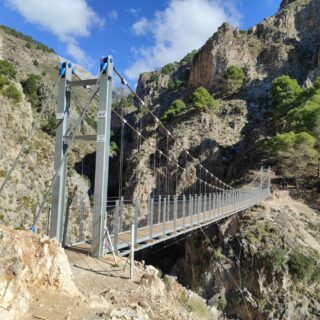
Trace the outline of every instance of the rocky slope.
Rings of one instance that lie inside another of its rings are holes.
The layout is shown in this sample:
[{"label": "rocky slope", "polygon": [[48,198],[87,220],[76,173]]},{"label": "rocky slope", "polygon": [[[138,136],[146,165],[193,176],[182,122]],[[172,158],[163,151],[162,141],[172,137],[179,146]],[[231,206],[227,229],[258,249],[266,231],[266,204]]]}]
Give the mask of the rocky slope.
[{"label": "rocky slope", "polygon": [[[15,102],[0,91],[0,102],[2,106],[2,116],[0,122],[0,182],[1,184],[27,135],[34,121],[38,121],[38,126],[9,182],[0,199],[0,220],[11,226],[24,229],[30,226],[37,207],[42,201],[44,191],[48,188],[53,172],[54,134],[49,130],[54,130],[55,124],[51,121],[55,116],[56,100],[50,96],[58,77],[58,70],[61,58],[44,46],[35,42],[31,39],[8,28],[0,27],[0,60],[11,62],[17,74],[14,79],[10,79],[10,83],[17,89],[21,97],[19,102]],[[77,190],[72,205],[72,209],[79,209],[79,199],[83,198],[89,205],[88,191],[90,184],[86,177],[81,176],[81,169],[75,166],[84,156],[93,152],[93,145],[75,145],[69,157],[68,194],[72,193],[77,185]],[[31,75],[38,78],[36,92],[28,94],[23,88],[23,84]],[[81,130],[86,133],[94,132],[95,128],[91,128],[90,116],[96,112],[94,105]],[[80,111],[75,105],[75,101],[72,99],[71,124],[74,122]],[[84,103],[88,100],[86,91],[76,90],[78,101]],[[44,106],[48,98],[49,104],[43,117],[38,119],[40,108]],[[38,227],[44,233],[46,222],[46,213],[44,213]],[[85,77],[89,75],[77,66],[75,70]],[[78,217],[72,214],[72,222],[76,221]],[[77,236],[75,231],[73,237]]]},{"label": "rocky slope", "polygon": [[[297,79],[299,83],[307,86],[320,75],[320,29],[318,15],[320,11],[320,3],[316,0],[282,1],[281,7],[276,15],[266,19],[254,27],[246,31],[236,29],[228,24],[222,25],[203,47],[187,56],[179,62],[167,65],[160,70],[142,74],[139,79],[137,92],[157,115],[161,117],[175,99],[182,99],[187,105],[186,110],[165,125],[180,139],[186,149],[209,169],[225,180],[242,176],[250,169],[259,168],[266,154],[258,147],[258,141],[274,134],[274,127],[270,121],[271,97],[270,93],[271,83],[276,77],[285,74]],[[145,169],[147,165],[150,169],[139,170],[138,159],[127,171],[127,181],[135,181],[129,192],[136,190],[135,195],[146,197],[154,187],[156,194],[163,192],[163,181],[156,183],[149,159],[154,157],[154,150],[146,148],[143,153]],[[219,102],[220,106],[218,113],[197,111],[191,108],[190,95],[198,86],[205,86]],[[229,66],[237,66],[243,70],[245,78],[242,88],[238,91],[226,90],[225,75]],[[144,116],[142,121],[143,133],[154,141],[156,126],[151,117]],[[171,141],[168,151],[184,166],[185,154]],[[166,136],[158,130],[158,146],[165,150]],[[195,181],[186,182],[182,176],[178,184],[181,189],[191,187]],[[144,177],[140,181],[148,181],[152,184],[139,183],[135,176]],[[169,171],[175,173],[175,167],[169,165]],[[133,151],[131,161],[137,157]],[[160,171],[164,172],[165,168],[161,164]]]},{"label": "rocky slope", "polygon": [[115,265],[111,257],[101,260],[93,259],[85,254],[74,251],[67,251],[67,255],[57,242],[46,237],[42,238],[24,231],[16,231],[6,227],[0,226],[0,248],[1,252],[0,265],[0,318],[4,320],[19,319],[51,319],[60,320],[64,319],[77,320],[109,319],[116,320],[125,319],[130,320],[169,319],[173,320],[180,319],[200,320],[205,319],[215,319],[216,308],[208,307],[203,299],[196,294],[183,288],[174,277],[166,276],[161,280],[159,271],[150,265],[145,267],[140,263],[135,263],[134,280],[128,280],[129,270],[126,259],[118,258],[118,265]]},{"label": "rocky slope", "polygon": [[[188,238],[181,253],[176,252],[175,257],[180,257],[170,272],[177,275],[179,281],[188,288],[196,292],[206,299],[209,305],[217,307],[219,311],[219,319],[318,319],[320,315],[319,293],[320,287],[320,244],[318,227],[320,223],[319,211],[314,211],[307,205],[292,199],[287,191],[277,191],[274,197],[244,213],[219,223]],[[162,254],[163,258],[171,253],[164,251]],[[152,261],[157,265],[158,261]]]}]

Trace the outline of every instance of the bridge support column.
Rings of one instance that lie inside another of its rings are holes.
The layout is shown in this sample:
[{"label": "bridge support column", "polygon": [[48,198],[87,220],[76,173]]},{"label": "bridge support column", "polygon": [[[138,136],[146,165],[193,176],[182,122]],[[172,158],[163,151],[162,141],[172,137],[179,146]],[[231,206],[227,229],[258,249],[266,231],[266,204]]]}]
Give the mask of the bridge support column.
[{"label": "bridge support column", "polygon": [[92,241],[91,252],[93,256],[98,258],[102,256],[103,252],[104,234],[104,223],[106,208],[108,181],[109,160],[110,148],[110,133],[111,119],[112,97],[113,73],[113,58],[109,56],[102,59],[101,68],[102,73],[99,85],[99,104],[98,119],[97,136],[95,177],[94,200],[94,206],[92,228]]},{"label": "bridge support column", "polygon": [[67,157],[62,166],[61,164],[67,149],[67,145],[64,140],[64,137],[67,133],[69,126],[70,98],[70,92],[66,83],[72,79],[72,64],[65,62],[61,64],[60,73],[60,79],[58,95],[58,100],[56,112],[57,125],[56,132],[55,154],[54,161],[54,169],[55,171],[59,170],[57,177],[53,185],[52,194],[52,209],[49,234],[49,238],[56,238],[61,244],[63,239],[63,230],[65,206],[66,169]]}]

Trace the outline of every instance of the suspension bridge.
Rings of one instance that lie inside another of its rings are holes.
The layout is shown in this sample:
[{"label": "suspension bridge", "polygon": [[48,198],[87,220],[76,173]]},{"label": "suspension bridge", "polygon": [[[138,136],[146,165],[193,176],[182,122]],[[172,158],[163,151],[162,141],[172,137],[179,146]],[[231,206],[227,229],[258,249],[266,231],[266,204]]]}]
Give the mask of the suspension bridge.
[{"label": "suspension bridge", "polygon": [[[71,63],[65,62],[61,64],[57,82],[27,136],[0,187],[0,197],[38,125],[40,118],[44,115],[50,99],[54,99],[56,86],[58,87],[56,116],[57,122],[55,143],[54,172],[48,188],[43,194],[43,199],[37,210],[31,229],[35,232],[45,206],[52,209],[47,217],[47,234],[63,244],[67,230],[69,215],[66,202],[67,157],[74,142],[95,143],[96,149],[94,191],[91,230],[91,238],[86,243],[83,239],[84,206],[82,203],[79,214],[79,224],[80,242],[74,246],[89,249],[94,257],[101,257],[108,253],[124,255],[143,249],[193,231],[221,220],[247,209],[264,200],[270,195],[270,169],[261,169],[251,185],[237,189],[219,179],[211,172],[194,156],[183,145],[136,93],[115,67],[113,57],[108,56],[101,59],[100,70],[98,78],[82,80],[75,72]],[[124,126],[136,137],[138,152],[142,141],[146,141],[153,152],[153,162],[150,167],[156,181],[160,181],[159,185],[166,185],[161,188],[155,182],[152,193],[145,198],[124,197],[122,193],[123,160],[124,144],[123,138]],[[140,124],[136,125],[127,119],[121,111],[112,108],[112,98],[113,82],[115,77],[119,78],[122,84],[136,100],[138,104],[146,109],[156,128],[161,130],[167,139],[165,146],[149,140]],[[112,113],[120,120],[122,137],[119,156],[121,177],[119,197],[109,199],[107,193],[108,188],[111,126]],[[97,113],[97,129],[94,135],[80,135],[80,130],[93,100],[97,100],[99,107]],[[80,114],[74,121],[70,121],[71,99],[75,87],[85,88],[88,94],[88,100],[80,109]],[[183,164],[178,156],[169,153],[168,146],[169,139],[175,143],[177,154],[185,156]],[[174,187],[169,189],[170,179],[173,180]]]}]

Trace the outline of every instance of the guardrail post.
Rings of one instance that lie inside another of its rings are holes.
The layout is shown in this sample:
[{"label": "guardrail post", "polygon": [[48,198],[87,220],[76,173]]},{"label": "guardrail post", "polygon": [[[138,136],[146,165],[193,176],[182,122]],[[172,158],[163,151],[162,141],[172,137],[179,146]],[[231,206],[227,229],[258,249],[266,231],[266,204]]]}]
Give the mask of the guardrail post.
[{"label": "guardrail post", "polygon": [[204,203],[203,201],[204,205],[203,207],[204,216],[203,214],[204,218],[204,221],[208,220],[207,219],[207,196],[205,193],[204,198]]},{"label": "guardrail post", "polygon": [[134,272],[134,258],[135,240],[135,228],[133,224],[131,227],[131,236],[130,253],[130,280],[133,280]]},{"label": "guardrail post", "polygon": [[119,222],[120,222],[119,215],[119,209],[120,211],[119,204],[119,200],[117,200],[116,203],[114,219],[114,249],[116,253],[117,254],[118,254],[118,250],[119,232],[119,227],[120,229]]},{"label": "guardrail post", "polygon": [[166,215],[167,207],[166,203],[167,199],[165,198],[162,200],[164,201],[163,204],[163,232],[164,236],[166,232]]},{"label": "guardrail post", "polygon": [[154,203],[154,199],[152,198],[150,202],[150,222],[149,227],[150,225],[149,235],[150,239],[153,239],[153,219]]},{"label": "guardrail post", "polygon": [[177,197],[175,194],[174,199],[174,231],[176,234],[176,230],[177,214],[177,208],[178,210],[177,205]]},{"label": "guardrail post", "polygon": [[139,210],[140,210],[139,207],[139,201],[137,200],[135,200],[135,207],[134,224],[134,242],[135,246],[137,243],[137,239],[138,233],[137,235],[138,230],[138,226]]},{"label": "guardrail post", "polygon": [[80,213],[79,230],[79,237],[78,241],[80,242],[83,241],[83,234],[84,220],[85,204],[85,203],[82,197],[81,196],[80,203]]},{"label": "guardrail post", "polygon": [[212,195],[210,192],[209,197],[209,219],[211,219],[212,215]]},{"label": "guardrail post", "polygon": [[201,201],[201,195],[198,195],[197,198],[197,212],[198,224],[200,224],[200,217],[201,209],[200,211]]},{"label": "guardrail post", "polygon": [[120,208],[119,223],[119,232],[122,232],[123,231],[123,227],[124,213],[124,199],[125,198],[121,197],[120,204]]},{"label": "guardrail post", "polygon": [[162,223],[161,222],[161,206],[162,202],[161,195],[159,195],[158,210],[158,224]]},{"label": "guardrail post", "polygon": [[183,195],[183,202],[182,207],[183,223],[183,227],[185,230],[185,224],[186,208],[186,197],[187,196]]},{"label": "guardrail post", "polygon": [[193,224],[193,212],[194,208],[193,201],[193,196],[190,196],[189,203],[189,208],[190,222],[191,227]]}]

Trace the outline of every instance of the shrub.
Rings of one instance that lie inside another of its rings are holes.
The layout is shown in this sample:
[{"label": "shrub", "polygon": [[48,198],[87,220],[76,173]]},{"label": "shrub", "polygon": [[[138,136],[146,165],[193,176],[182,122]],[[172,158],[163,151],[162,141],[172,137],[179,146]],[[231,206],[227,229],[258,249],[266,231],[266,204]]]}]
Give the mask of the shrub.
[{"label": "shrub", "polygon": [[192,52],[187,54],[180,62],[181,63],[190,64],[192,62],[195,55],[198,51],[197,50],[193,50]]},{"label": "shrub", "polygon": [[22,98],[20,93],[14,84],[11,84],[11,85],[7,87],[2,90],[3,95],[4,95],[10,99],[13,100],[14,103],[18,103],[20,102]]},{"label": "shrub", "polygon": [[267,262],[270,268],[274,270],[279,270],[284,265],[286,258],[286,252],[285,250],[280,248],[275,248],[277,249],[274,249],[269,253]]},{"label": "shrub", "polygon": [[157,72],[152,72],[150,79],[150,82],[155,82],[159,80],[159,76]]},{"label": "shrub", "polygon": [[30,42],[26,42],[25,47],[28,47],[26,48],[31,49],[32,48],[32,44]]},{"label": "shrub", "polygon": [[311,278],[315,271],[315,263],[314,259],[303,254],[297,251],[296,251],[289,255],[288,267],[289,265],[289,271],[294,280],[299,281],[308,280]]},{"label": "shrub", "polygon": [[9,78],[14,79],[16,78],[16,71],[13,65],[9,62],[5,60],[0,60],[0,75],[8,76]]},{"label": "shrub", "polygon": [[55,115],[50,115],[46,123],[41,128],[42,130],[51,136],[55,136],[56,128],[57,124],[56,117]]},{"label": "shrub", "polygon": [[172,63],[170,63],[168,64],[163,67],[162,66],[161,73],[162,73],[167,75],[173,73],[171,72],[175,71],[175,65]]},{"label": "shrub", "polygon": [[22,85],[24,93],[28,95],[32,94],[37,92],[41,78],[39,75],[31,74],[30,74],[26,80],[22,81]]},{"label": "shrub", "polygon": [[194,108],[204,111],[209,110],[217,111],[218,107],[218,103],[210,94],[204,87],[200,87],[196,89],[192,95],[191,100],[193,104]]},{"label": "shrub", "polygon": [[167,121],[169,121],[176,117],[179,114],[186,109],[186,105],[185,104],[182,100],[178,99],[176,100],[175,100],[167,111],[163,114],[162,119],[162,120]]},{"label": "shrub", "polygon": [[10,82],[7,77],[3,76],[0,76],[0,89],[1,89],[5,86],[10,84]]},{"label": "shrub", "polygon": [[225,91],[228,91],[232,93],[239,91],[243,87],[245,80],[245,75],[243,71],[240,67],[234,65],[230,65],[232,66],[229,66],[224,74],[224,83]]},{"label": "shrub", "polygon": [[37,60],[33,60],[33,65],[37,67],[38,65],[39,67],[39,62]]},{"label": "shrub", "polygon": [[44,77],[48,74],[47,73],[46,71],[42,71],[41,75]]},{"label": "shrub", "polygon": [[290,178],[294,177],[296,181],[296,186],[298,186],[298,182],[299,178],[305,171],[309,164],[311,164],[315,162],[318,156],[317,152],[315,149],[316,139],[307,132],[303,132],[299,133],[289,132],[290,133],[278,134],[271,140],[271,149],[279,163],[283,169],[283,173],[286,177]]},{"label": "shrub", "polygon": [[116,154],[118,150],[118,147],[115,141],[111,141],[110,146],[110,150],[112,154]]},{"label": "shrub", "polygon": [[272,82],[271,94],[274,101],[275,102],[274,107],[274,111],[277,116],[281,116],[286,115],[288,109],[292,108],[291,104],[299,97],[303,91],[296,80],[291,78],[288,76],[281,76],[277,78]]},{"label": "shrub", "polygon": [[173,91],[174,91],[180,88],[183,84],[183,82],[182,81],[177,79],[173,81],[170,79],[168,83],[168,90]]},{"label": "shrub", "polygon": [[190,313],[194,313],[198,315],[199,316],[207,318],[208,316],[208,310],[206,306],[203,301],[199,298],[195,296],[192,296],[189,301],[188,306],[188,310]]}]

